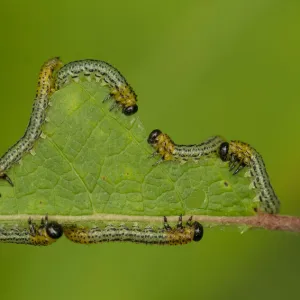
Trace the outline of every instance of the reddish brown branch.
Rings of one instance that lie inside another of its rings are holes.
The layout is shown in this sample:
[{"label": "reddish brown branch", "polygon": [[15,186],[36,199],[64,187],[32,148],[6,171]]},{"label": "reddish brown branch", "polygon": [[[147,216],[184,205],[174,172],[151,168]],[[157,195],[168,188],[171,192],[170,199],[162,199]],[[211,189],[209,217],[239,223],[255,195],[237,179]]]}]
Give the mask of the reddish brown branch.
[{"label": "reddish brown branch", "polygon": [[[214,216],[194,215],[192,220],[197,220],[204,225],[227,226],[233,225],[240,226],[244,225],[255,228],[262,228],[268,230],[277,230],[295,232],[300,232],[300,217],[292,216],[261,214],[256,216],[244,217]],[[67,216],[55,215],[48,216],[53,220],[55,220],[62,224],[67,223],[79,224],[84,223],[101,221],[132,222],[157,223],[157,225],[162,224],[162,216],[135,216],[125,215],[103,214],[94,214],[96,215],[73,216]],[[0,223],[10,221],[27,221],[29,217],[33,218],[35,220],[40,220],[44,215],[0,215]],[[168,221],[173,222],[178,222],[178,216],[168,216]],[[187,220],[189,216],[185,216],[184,219]]]},{"label": "reddish brown branch", "polygon": [[195,220],[205,223],[212,223],[218,225],[245,225],[257,228],[263,228],[269,230],[276,230],[296,232],[300,232],[300,217],[291,216],[275,215],[264,214],[260,214],[260,215],[248,217],[225,217],[203,216],[195,216]]}]

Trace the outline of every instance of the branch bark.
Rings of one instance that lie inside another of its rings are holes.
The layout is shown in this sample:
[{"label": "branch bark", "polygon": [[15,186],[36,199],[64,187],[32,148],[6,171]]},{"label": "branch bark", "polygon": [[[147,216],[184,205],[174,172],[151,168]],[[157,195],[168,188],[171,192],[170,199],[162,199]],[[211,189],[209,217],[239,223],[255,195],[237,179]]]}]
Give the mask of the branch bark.
[{"label": "branch bark", "polygon": [[256,228],[262,228],[268,230],[275,230],[295,232],[300,232],[300,217],[292,216],[276,215],[264,214],[260,214],[256,216],[246,217],[223,217],[201,216],[195,216],[195,220],[205,223],[212,223],[220,225],[245,225]]},{"label": "branch bark", "polygon": [[[193,216],[193,220],[198,221],[204,225],[211,226],[242,226],[244,225],[255,228],[260,228],[268,230],[272,230],[296,232],[300,232],[300,217],[279,215],[259,214],[255,216],[242,217],[220,216],[211,216],[199,215]],[[101,222],[140,222],[153,224],[156,223],[161,224],[163,219],[162,216],[157,216],[153,217],[149,216],[140,216],[120,215],[108,214],[110,215],[100,214],[94,214],[96,215],[74,216],[62,216],[58,215],[54,216],[49,216],[49,219],[54,220],[62,224],[76,224],[92,222],[94,223]],[[45,216],[41,215],[27,215],[0,215],[0,223],[15,222],[26,222],[30,217],[34,220],[39,220]],[[168,222],[178,222],[178,217],[174,216],[168,216]],[[186,216],[182,218],[186,221],[190,216]]]}]

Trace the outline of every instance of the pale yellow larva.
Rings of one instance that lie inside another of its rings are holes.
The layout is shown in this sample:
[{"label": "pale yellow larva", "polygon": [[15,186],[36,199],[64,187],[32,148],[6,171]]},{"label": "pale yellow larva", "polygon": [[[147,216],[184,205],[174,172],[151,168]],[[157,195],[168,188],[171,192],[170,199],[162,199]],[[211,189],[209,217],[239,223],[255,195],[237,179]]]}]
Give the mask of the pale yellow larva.
[{"label": "pale yellow larva", "polygon": [[59,223],[55,222],[49,222],[47,215],[41,222],[40,227],[33,223],[31,219],[28,220],[28,227],[17,226],[13,226],[15,227],[4,225],[0,227],[0,243],[11,243],[32,245],[39,246],[45,246],[49,245],[53,243],[62,236],[63,232],[63,228]]},{"label": "pale yellow larva", "polygon": [[73,61],[65,65],[57,72],[56,81],[56,90],[58,90],[72,81],[78,81],[83,78],[89,80],[93,80],[108,85],[110,91],[108,97],[105,98],[104,101],[111,98],[115,100],[114,104],[111,106],[111,110],[116,107],[121,107],[124,114],[129,116],[137,112],[138,108],[137,103],[137,97],[133,89],[119,71],[111,65],[106,62],[99,60],[86,59],[86,60]]},{"label": "pale yellow larva", "polygon": [[253,180],[252,184],[254,188],[257,192],[257,197],[259,201],[259,210],[266,213],[275,214],[279,212],[280,206],[280,201],[277,196],[270,182],[269,176],[266,170],[264,162],[261,155],[252,147],[248,144],[240,141],[230,141],[229,143],[227,142],[222,143],[219,149],[219,153],[220,157],[223,161],[229,161],[230,171],[233,171],[233,174],[237,174],[239,171],[245,167],[249,167],[249,173]]},{"label": "pale yellow larva", "polygon": [[50,97],[53,91],[54,87],[54,83],[53,72],[62,66],[62,63],[58,57],[55,57],[45,62],[40,71],[39,76],[38,85],[30,119],[28,126],[23,137],[11,147],[9,149],[0,159],[0,178],[5,179],[13,186],[13,183],[6,173],[7,170],[11,168],[13,164],[17,162],[27,153],[32,149],[36,140],[40,137],[42,130],[42,125],[44,124],[46,116],[46,110],[48,106]]},{"label": "pale yellow larva", "polygon": [[160,130],[156,129],[151,132],[147,140],[150,145],[155,149],[154,155],[157,154],[161,156],[161,159],[155,164],[157,164],[165,160],[185,161],[192,160],[197,161],[203,157],[208,156],[214,153],[217,153],[220,146],[225,140],[220,136],[216,136],[209,138],[205,141],[199,144],[189,145],[181,145],[175,144],[173,140],[166,134],[162,133]]},{"label": "pale yellow larva", "polygon": [[193,241],[200,241],[203,236],[203,228],[201,224],[197,222],[192,222],[190,218],[185,227],[182,223],[182,218],[180,215],[177,227],[172,228],[168,225],[166,216],[164,219],[164,226],[160,229],[155,229],[149,226],[140,229],[138,225],[130,227],[130,228],[124,225],[116,226],[111,224],[102,229],[97,227],[95,228],[89,228],[73,226],[64,226],[64,235],[73,242],[83,244],[92,244],[108,242],[128,242],[157,245],[181,245],[189,243]]}]

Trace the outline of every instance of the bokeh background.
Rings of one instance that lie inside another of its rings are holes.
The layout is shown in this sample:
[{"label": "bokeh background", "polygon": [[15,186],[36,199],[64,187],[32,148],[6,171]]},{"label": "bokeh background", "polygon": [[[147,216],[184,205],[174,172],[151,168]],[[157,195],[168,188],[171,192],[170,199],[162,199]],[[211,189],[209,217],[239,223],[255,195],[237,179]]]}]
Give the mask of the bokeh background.
[{"label": "bokeh background", "polygon": [[[300,1],[276,0],[147,1],[103,1],[54,0],[50,1],[2,1],[1,8],[0,30],[1,34],[1,70],[0,74],[1,98],[1,135],[0,152],[4,153],[23,133],[28,121],[35,92],[37,76],[42,63],[50,57],[58,55],[66,62],[87,58],[101,59],[112,63],[124,74],[139,96],[139,115],[148,131],[158,128],[170,134],[177,143],[196,143],[214,134],[220,134],[229,139],[240,139],[253,145],[263,156],[274,187],[282,201],[282,214],[300,215],[299,155],[300,139],[299,97],[300,49]],[[109,244],[86,246],[73,244],[64,239],[50,247],[40,248],[18,245],[0,244],[0,299],[7,299],[173,299],[186,299],[191,296],[200,299],[299,299],[300,236],[296,234],[255,230],[241,235],[237,229],[208,229],[202,242],[180,247],[162,247],[128,244]]]}]

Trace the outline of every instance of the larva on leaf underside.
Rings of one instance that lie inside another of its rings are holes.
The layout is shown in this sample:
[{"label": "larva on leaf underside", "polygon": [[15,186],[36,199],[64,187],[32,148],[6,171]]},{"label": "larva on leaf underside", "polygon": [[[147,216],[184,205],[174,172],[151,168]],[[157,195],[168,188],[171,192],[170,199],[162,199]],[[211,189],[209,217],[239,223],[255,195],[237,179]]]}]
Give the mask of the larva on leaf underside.
[{"label": "larva on leaf underside", "polygon": [[32,222],[33,221],[29,218],[27,227],[22,227],[18,226],[12,227],[4,226],[0,227],[0,242],[5,243],[9,243],[24,244],[38,246],[45,246],[49,245],[53,243],[62,236],[63,232],[63,228],[59,223],[51,221],[50,223],[47,216],[41,220],[40,226],[38,226]]},{"label": "larva on leaf underside", "polygon": [[136,224],[131,227],[130,228],[123,224],[117,226],[110,224],[102,229],[98,227],[92,228],[88,228],[73,226],[64,226],[64,235],[73,242],[83,244],[93,244],[107,242],[130,242],[146,244],[165,245],[181,245],[189,243],[193,241],[199,242],[203,236],[203,226],[196,221],[192,223],[192,218],[190,218],[184,227],[182,223],[182,216],[180,216],[176,227],[172,228],[168,223],[166,217],[164,217],[164,226],[160,229],[155,229],[150,226],[143,228],[141,228]]}]

